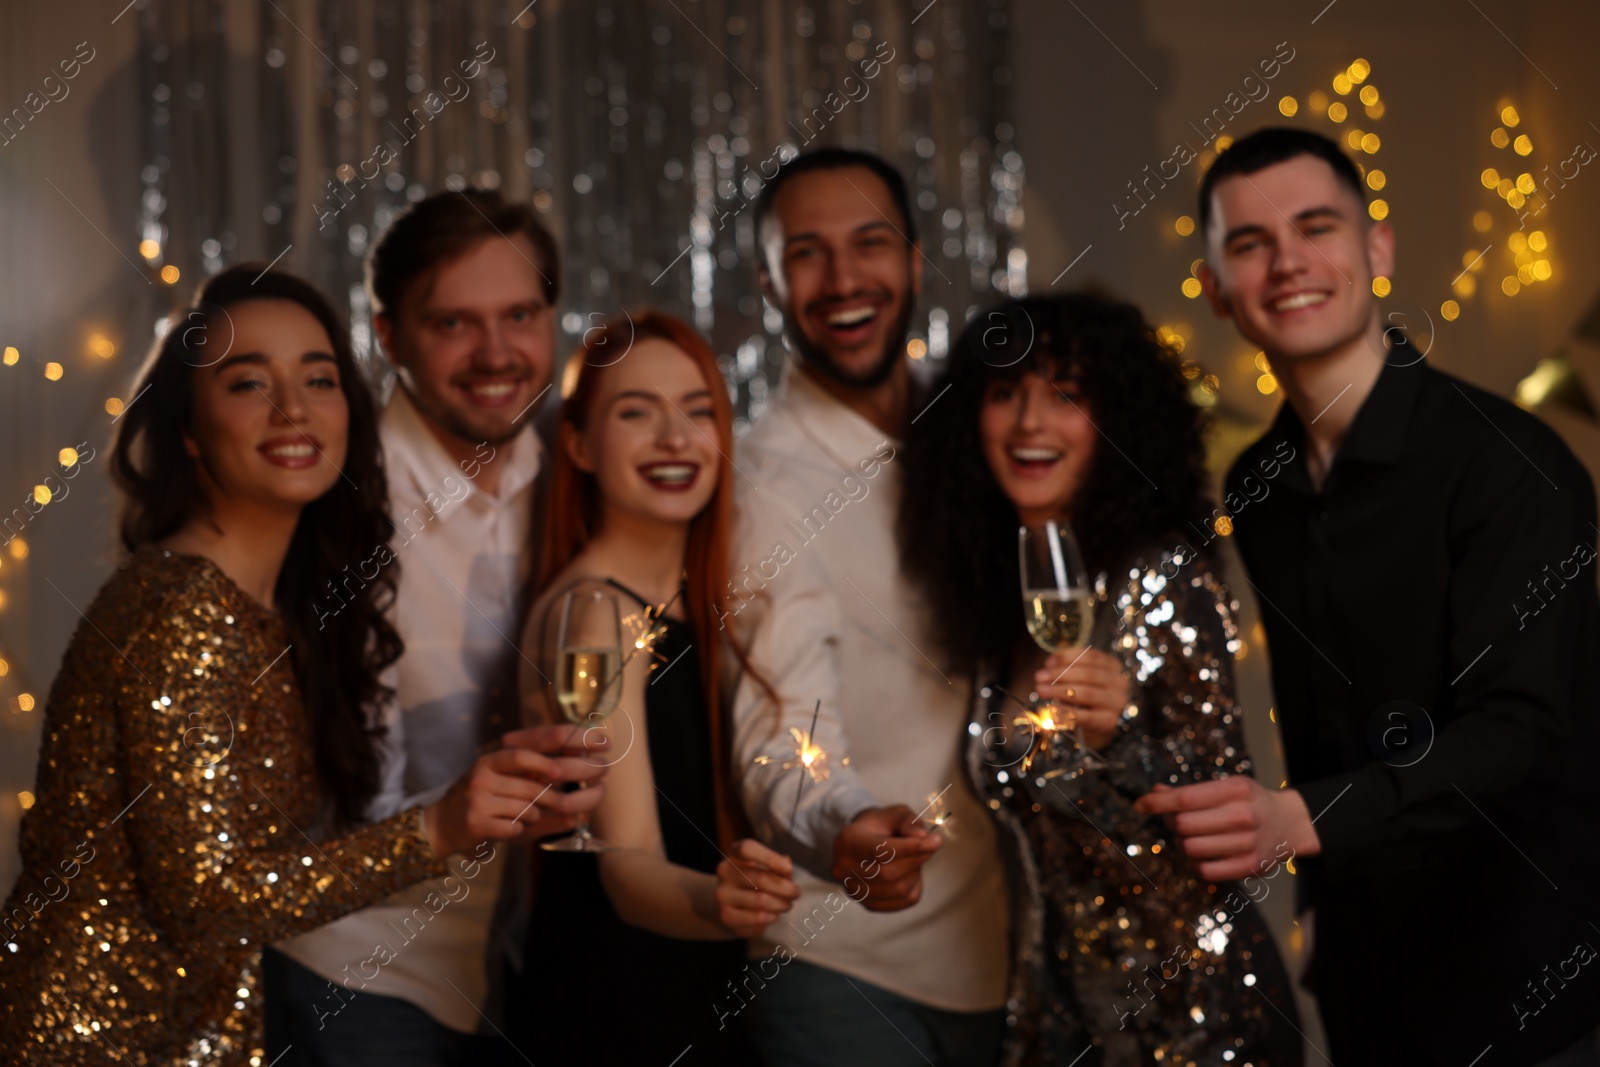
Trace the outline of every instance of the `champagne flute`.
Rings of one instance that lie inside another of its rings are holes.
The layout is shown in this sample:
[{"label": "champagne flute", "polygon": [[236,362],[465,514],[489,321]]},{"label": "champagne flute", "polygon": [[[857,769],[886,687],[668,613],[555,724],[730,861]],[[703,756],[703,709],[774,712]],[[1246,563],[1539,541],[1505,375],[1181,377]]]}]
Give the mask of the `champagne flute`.
[{"label": "champagne flute", "polygon": [[[551,605],[545,632],[552,638],[556,702],[564,718],[575,727],[601,728],[617,707],[621,691],[622,658],[621,613],[616,594],[608,588],[585,584],[561,594]],[[544,850],[564,852],[602,852],[615,848],[591,834],[586,813],[571,836],[541,843]]]},{"label": "champagne flute", "polygon": [[[1088,649],[1093,626],[1093,594],[1089,577],[1070,527],[1064,522],[1048,521],[1041,525],[1019,527],[1019,550],[1022,593],[1027,627],[1034,641],[1047,652],[1054,653],[1078,647]],[[1072,742],[1070,755],[1055,759],[1046,777],[1073,777],[1107,765],[1088,746],[1074,712],[1046,702],[1032,718],[1036,729],[1046,734],[1039,745],[1042,755],[1059,735],[1065,734]]]}]

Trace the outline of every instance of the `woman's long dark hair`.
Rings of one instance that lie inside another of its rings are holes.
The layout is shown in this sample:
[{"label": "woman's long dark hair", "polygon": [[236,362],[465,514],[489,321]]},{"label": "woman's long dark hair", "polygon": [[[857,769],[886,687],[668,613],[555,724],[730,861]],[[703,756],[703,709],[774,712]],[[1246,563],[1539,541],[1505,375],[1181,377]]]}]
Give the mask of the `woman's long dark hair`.
[{"label": "woman's long dark hair", "polygon": [[[120,521],[121,542],[129,550],[167,538],[210,506],[183,442],[192,420],[193,373],[222,359],[233,339],[228,308],[255,300],[285,300],[300,306],[320,321],[330,340],[349,414],[343,477],[302,511],[273,593],[292,640],[294,668],[305,700],[319,778],[337,827],[360,823],[381,782],[375,740],[383,731],[373,724],[378,703],[393,693],[378,680],[381,672],[398,658],[404,645],[385,613],[394,601],[397,575],[389,544],[392,531],[374,401],[351,354],[348,331],[324,297],[313,286],[289,274],[242,263],[205,281],[186,310],[177,314],[145,362],[114,443],[113,476],[124,497]],[[386,562],[373,578],[350,584],[347,571],[373,560]],[[336,603],[349,598],[338,611],[317,610],[319,597]]]},{"label": "woman's long dark hair", "polygon": [[929,393],[941,396],[911,425],[905,449],[905,479],[898,525],[902,569],[930,602],[932,636],[957,669],[971,670],[981,663],[1004,664],[1027,637],[1019,594],[1016,508],[996,483],[984,457],[980,437],[980,412],[991,380],[1019,381],[1028,372],[1079,386],[1083,407],[1100,432],[1087,474],[1072,504],[1073,527],[1091,574],[1123,566],[1138,552],[1196,542],[1208,514],[1202,414],[1189,400],[1178,361],[1158,340],[1136,306],[1097,295],[1060,292],[1007,301],[974,317],[951,352],[944,380]]}]

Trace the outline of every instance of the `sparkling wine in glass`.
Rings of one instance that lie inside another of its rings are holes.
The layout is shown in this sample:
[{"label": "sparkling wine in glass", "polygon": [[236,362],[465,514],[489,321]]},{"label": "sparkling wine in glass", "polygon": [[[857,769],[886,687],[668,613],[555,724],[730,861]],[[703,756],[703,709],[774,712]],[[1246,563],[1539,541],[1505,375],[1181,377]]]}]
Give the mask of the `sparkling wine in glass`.
[{"label": "sparkling wine in glass", "polygon": [[[1027,627],[1034,641],[1049,654],[1088,648],[1093,627],[1094,603],[1091,582],[1070,527],[1064,522],[1049,521],[1040,525],[1019,527],[1019,552],[1022,594]],[[1048,777],[1075,777],[1087,771],[1104,767],[1106,763],[1089,748],[1072,709],[1044,703],[1033,717],[1037,748],[1054,751],[1054,743],[1067,739],[1069,753],[1052,757]]]},{"label": "sparkling wine in glass", "polygon": [[[564,718],[577,729],[601,727],[617,709],[622,687],[621,675],[623,662],[620,607],[616,594],[608,588],[586,584],[562,594],[552,602],[545,632],[551,637],[550,657],[553,661],[556,702]],[[614,847],[591,834],[585,814],[571,836],[541,843],[543,850],[569,852],[603,852]]]}]

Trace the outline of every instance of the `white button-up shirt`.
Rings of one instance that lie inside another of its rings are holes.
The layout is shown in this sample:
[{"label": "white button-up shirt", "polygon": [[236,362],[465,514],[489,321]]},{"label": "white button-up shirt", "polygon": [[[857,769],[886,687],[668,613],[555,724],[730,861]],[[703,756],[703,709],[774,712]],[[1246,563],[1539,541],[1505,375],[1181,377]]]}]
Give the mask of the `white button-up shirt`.
[{"label": "white button-up shirt", "polygon": [[[401,568],[393,621],[405,643],[404,654],[385,679],[397,692],[386,719],[384,786],[370,809],[375,819],[434,800],[470,767],[486,743],[517,724],[514,686],[519,599],[529,558],[532,491],[541,464],[541,446],[531,424],[504,445],[479,447],[477,459],[458,464],[428,428],[403,389],[396,387],[380,426],[395,527],[391,545]],[[466,1032],[476,1031],[488,989],[486,967],[489,933],[507,848],[502,842],[487,863],[457,857],[452,877],[417,884],[377,905],[276,946],[303,965],[353,990],[400,998],[419,1006],[444,1025]],[[468,476],[493,448],[506,453],[497,496],[480,491]],[[341,1001],[330,991],[325,1013],[335,1018]]]},{"label": "white button-up shirt", "polygon": [[[794,854],[801,895],[792,911],[752,947],[761,956],[784,944],[797,956],[942,1010],[975,1011],[999,1008],[1006,998],[1008,909],[991,818],[968,787],[963,761],[970,681],[945,676],[920,623],[926,611],[900,572],[894,529],[900,490],[898,443],[832,397],[791,363],[773,404],[739,442],[737,527],[729,570],[735,590],[727,621],[745,641],[753,662],[783,698],[780,714],[750,677],[740,678],[735,697],[735,754],[746,808],[761,837]],[[919,903],[898,912],[874,913],[855,901],[872,883],[834,882],[830,876],[834,836],[867,807],[903,803],[919,810],[936,796],[954,820],[947,842],[922,868],[923,892]],[[801,784],[802,768],[782,766],[796,755],[790,728],[808,732],[819,701],[814,742],[825,751],[829,777]]]}]

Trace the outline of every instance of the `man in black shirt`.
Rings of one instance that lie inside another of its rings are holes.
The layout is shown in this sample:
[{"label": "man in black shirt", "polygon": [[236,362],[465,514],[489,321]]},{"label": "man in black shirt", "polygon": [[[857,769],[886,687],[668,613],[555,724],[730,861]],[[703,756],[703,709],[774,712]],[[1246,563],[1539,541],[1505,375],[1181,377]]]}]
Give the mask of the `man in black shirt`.
[{"label": "man in black shirt", "polygon": [[1600,747],[1600,604],[1595,585],[1595,497],[1589,474],[1551,430],[1510,403],[1429,367],[1401,331],[1385,328],[1371,284],[1392,272],[1395,238],[1387,223],[1369,221],[1359,171],[1331,141],[1306,131],[1266,129],[1239,141],[1220,157],[1201,184],[1200,220],[1208,251],[1201,279],[1214,308],[1264,351],[1287,399],[1271,428],[1232,467],[1225,499],[1268,635],[1277,703],[1293,788],[1272,790],[1244,776],[1148,794],[1140,807],[1167,817],[1203,879],[1237,879],[1265,867],[1285,842],[1300,858],[1302,901],[1315,915],[1311,976],[1337,1063],[1470,1066],[1600,1064],[1599,790],[1588,779]]}]

